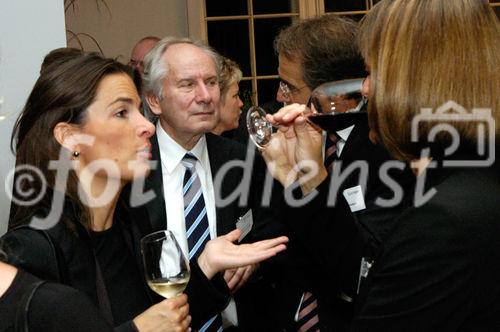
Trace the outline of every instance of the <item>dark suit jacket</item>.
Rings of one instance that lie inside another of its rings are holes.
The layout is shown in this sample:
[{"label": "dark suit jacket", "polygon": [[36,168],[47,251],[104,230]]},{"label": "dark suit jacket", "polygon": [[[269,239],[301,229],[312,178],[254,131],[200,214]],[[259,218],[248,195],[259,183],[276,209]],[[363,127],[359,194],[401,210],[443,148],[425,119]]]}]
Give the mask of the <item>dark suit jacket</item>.
[{"label": "dark suit jacket", "polygon": [[[267,175],[265,163],[254,147],[250,145],[249,157],[247,162],[247,151],[246,147],[234,141],[208,133],[206,139],[211,171],[214,179],[224,165],[229,161],[242,161],[247,166],[252,168],[246,173],[242,167],[233,167],[225,174],[220,190],[220,197],[224,199],[239,188],[241,182],[245,183],[245,179],[249,181],[249,187],[244,186],[243,191],[248,193],[248,200],[240,204],[238,199],[225,206],[216,206],[216,227],[218,235],[226,234],[235,229],[237,220],[252,208],[254,226],[249,235],[244,238],[242,242],[252,242],[256,240],[273,237],[281,233],[281,227],[277,220],[277,216],[270,206],[266,207],[261,204],[264,195],[264,183]],[[266,301],[265,297],[268,292],[268,286],[259,281],[255,280],[246,285],[235,294],[235,298],[237,306],[239,326],[239,330],[259,330],[270,321],[268,306],[271,301]],[[155,230],[166,229],[168,222],[166,217],[163,190],[162,172],[158,142],[156,135],[151,138],[153,159],[158,161],[158,168],[152,171],[146,180],[146,190],[151,189],[155,192],[156,198],[146,204],[146,208],[149,213],[151,226]],[[279,190],[280,186],[276,186],[274,190]]]},{"label": "dark suit jacket", "polygon": [[[500,325],[500,221],[500,170],[499,166],[486,168],[442,169],[428,169],[419,179],[426,178],[426,192],[432,188],[436,190],[435,195],[424,204],[417,207],[412,204],[396,219],[392,231],[382,235],[382,245],[376,255],[367,279],[363,280],[357,306],[358,308],[353,330],[364,331],[496,331]],[[375,234],[379,233],[374,224],[360,217],[360,222],[366,225]]]},{"label": "dark suit jacket", "polygon": [[[282,295],[295,305],[287,305],[294,310],[281,314],[286,316],[288,321],[292,321],[300,299],[300,291],[286,291],[296,285],[313,293],[318,301],[318,309],[322,330],[348,330],[353,315],[354,307],[352,300],[356,295],[361,257],[365,251],[366,236],[344,198],[343,190],[362,184],[366,205],[370,208],[371,202],[378,196],[389,197],[393,194],[381,181],[378,174],[380,166],[385,162],[392,159],[384,148],[373,144],[368,137],[368,125],[366,121],[356,125],[347,140],[335,167],[340,167],[340,176],[354,163],[361,163],[368,167],[368,179],[365,187],[360,178],[361,170],[357,168],[343,179],[343,182],[338,186],[336,201],[329,201],[329,191],[339,180],[331,174],[317,189],[317,194],[313,200],[298,208],[290,207],[285,210],[285,219],[291,231],[290,237],[297,243],[293,246],[291,242],[287,251],[299,265],[289,268],[288,277],[292,277],[291,285],[287,285]],[[396,170],[390,172],[391,177],[404,186],[412,187],[413,175],[407,167],[404,171]],[[301,196],[300,189],[294,191],[297,198]],[[294,328],[293,323],[287,325],[290,330]],[[309,271],[306,276],[300,271]]]},{"label": "dark suit jacket", "polygon": [[[66,199],[62,216],[55,226],[43,231],[24,226],[10,231],[3,236],[0,242],[3,250],[7,253],[10,264],[27,271],[42,279],[69,285],[85,293],[101,311],[109,322],[113,321],[107,292],[101,290],[106,288],[103,279],[97,271],[97,263],[89,233],[79,221],[79,211],[76,205],[72,204],[70,199]],[[191,278],[185,294],[198,305],[190,306],[190,314],[201,320],[207,320],[216,313],[216,308],[224,307],[229,298],[227,286],[223,280],[219,279],[208,280],[195,263],[192,267]],[[149,224],[142,222],[148,218],[144,208],[129,209],[122,199],[115,210],[114,222],[119,224],[126,242],[131,254],[135,259],[136,266],[141,276],[145,277],[140,250],[140,239],[151,231]],[[151,301],[151,305],[164,299],[151,291],[143,278],[143,291],[148,294]],[[130,321],[121,325],[121,331],[136,331],[131,320],[135,317],[130,317]],[[46,216],[50,210],[50,203],[36,211],[36,216]]]}]

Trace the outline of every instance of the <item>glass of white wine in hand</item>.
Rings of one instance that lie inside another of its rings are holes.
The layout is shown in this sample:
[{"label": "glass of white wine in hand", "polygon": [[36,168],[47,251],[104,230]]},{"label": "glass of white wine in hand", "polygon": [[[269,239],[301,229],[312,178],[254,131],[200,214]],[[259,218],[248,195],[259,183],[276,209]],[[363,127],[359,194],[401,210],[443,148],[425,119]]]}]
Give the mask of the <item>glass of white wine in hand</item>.
[{"label": "glass of white wine in hand", "polygon": [[189,262],[181,249],[172,232],[166,230],[153,233],[146,236],[141,240],[141,249],[146,279],[149,286],[153,291],[166,298],[171,298],[183,292],[186,287],[190,277],[190,271]]}]

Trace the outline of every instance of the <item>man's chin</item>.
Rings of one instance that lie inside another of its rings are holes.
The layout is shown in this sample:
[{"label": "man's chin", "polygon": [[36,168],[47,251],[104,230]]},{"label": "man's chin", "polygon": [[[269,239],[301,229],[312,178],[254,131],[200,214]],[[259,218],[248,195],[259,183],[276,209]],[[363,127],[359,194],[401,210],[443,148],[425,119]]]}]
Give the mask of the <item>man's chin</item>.
[{"label": "man's chin", "polygon": [[193,129],[192,132],[193,134],[198,135],[204,134],[210,132],[216,127],[216,123],[214,122],[201,122],[203,123],[199,123],[194,127],[190,127]]}]

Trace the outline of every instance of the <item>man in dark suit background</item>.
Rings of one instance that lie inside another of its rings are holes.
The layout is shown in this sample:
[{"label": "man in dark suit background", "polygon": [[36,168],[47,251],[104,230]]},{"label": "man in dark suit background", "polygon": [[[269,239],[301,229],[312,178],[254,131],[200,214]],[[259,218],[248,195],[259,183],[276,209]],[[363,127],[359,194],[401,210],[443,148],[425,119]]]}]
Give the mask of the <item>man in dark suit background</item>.
[{"label": "man in dark suit background", "polygon": [[[249,233],[242,231],[242,241],[250,241],[275,235],[268,227],[273,218],[269,208],[262,207],[262,201],[267,199],[263,192],[265,165],[261,157],[254,158],[255,149],[248,149],[234,141],[210,134],[219,119],[217,111],[220,95],[218,80],[218,55],[210,48],[200,43],[186,39],[178,39],[167,37],[160,41],[145,59],[145,73],[143,79],[143,94],[152,112],[158,116],[156,135],[152,139],[152,159],[158,162],[157,168],[151,172],[146,181],[146,189],[154,190],[155,198],[146,205],[153,230],[168,229],[175,234],[184,252],[190,256],[196,255],[196,250],[204,247],[204,241],[227,233],[236,228],[247,229]],[[230,302],[221,315],[206,323],[199,331],[216,331],[221,327],[242,330],[252,330],[266,319],[262,306],[255,303],[256,294],[262,294],[257,282],[247,282],[258,266],[253,265],[224,273],[224,277],[236,300]],[[198,188],[190,195],[192,187]]]},{"label": "man in dark suit background", "polygon": [[[297,329],[301,331],[332,330],[348,329],[349,318],[353,307],[352,303],[356,290],[363,242],[355,240],[359,234],[359,228],[348,205],[343,199],[342,191],[362,185],[358,199],[367,204],[383,187],[378,172],[381,165],[391,158],[384,148],[375,145],[368,139],[368,121],[362,121],[353,126],[337,131],[334,158],[340,170],[340,177],[333,177],[318,189],[320,196],[303,207],[287,209],[286,218],[290,231],[290,242],[287,254],[289,261],[284,260],[285,281],[281,285],[281,296],[286,299],[281,311],[282,324],[290,330]],[[365,65],[356,44],[358,26],[356,22],[332,15],[325,16],[300,22],[281,31],[275,40],[275,48],[279,58],[279,75],[281,80],[276,100],[289,104],[307,104],[314,88],[326,82],[366,77]],[[368,178],[365,185],[360,167],[347,174],[346,169],[358,161],[368,165]],[[338,185],[337,199],[334,205],[326,206],[331,183]],[[326,156],[326,142],[328,135],[323,134],[323,148]],[[396,176],[406,178],[412,175],[405,172]],[[311,293],[318,301],[313,303],[307,293]],[[303,310],[309,313],[304,317],[299,313]],[[314,318],[313,311],[318,312],[318,319]]]}]

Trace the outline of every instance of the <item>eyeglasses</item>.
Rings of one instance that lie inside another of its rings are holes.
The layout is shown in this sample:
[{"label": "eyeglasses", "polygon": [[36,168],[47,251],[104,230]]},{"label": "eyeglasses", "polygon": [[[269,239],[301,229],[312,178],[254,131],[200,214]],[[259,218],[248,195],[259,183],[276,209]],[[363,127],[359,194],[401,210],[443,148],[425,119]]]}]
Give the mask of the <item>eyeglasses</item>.
[{"label": "eyeglasses", "polygon": [[286,81],[280,80],[279,85],[280,90],[284,98],[289,99],[293,94],[297,93],[302,89],[306,87],[308,85],[305,85],[299,88],[292,86],[288,83]]}]

